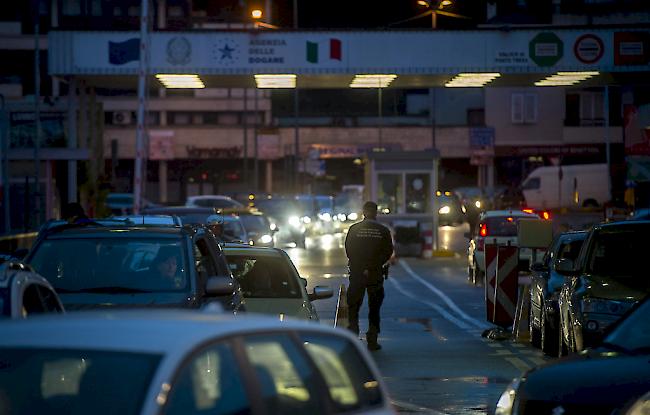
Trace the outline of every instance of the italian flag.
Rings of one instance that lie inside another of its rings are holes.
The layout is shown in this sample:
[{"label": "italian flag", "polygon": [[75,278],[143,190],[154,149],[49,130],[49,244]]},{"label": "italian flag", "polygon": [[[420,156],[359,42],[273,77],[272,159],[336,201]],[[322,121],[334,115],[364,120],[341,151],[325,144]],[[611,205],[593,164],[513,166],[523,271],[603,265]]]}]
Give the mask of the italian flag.
[{"label": "italian flag", "polygon": [[[329,41],[329,59],[341,61],[342,59],[342,53],[341,40],[332,38]],[[319,43],[307,41],[306,48],[307,61],[311,63],[319,63]]]}]

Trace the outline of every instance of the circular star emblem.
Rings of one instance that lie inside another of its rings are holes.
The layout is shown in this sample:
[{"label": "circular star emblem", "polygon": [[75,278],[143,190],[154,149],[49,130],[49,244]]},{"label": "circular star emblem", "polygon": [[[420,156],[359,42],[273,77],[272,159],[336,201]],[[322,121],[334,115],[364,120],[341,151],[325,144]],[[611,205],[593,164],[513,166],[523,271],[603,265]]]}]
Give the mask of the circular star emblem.
[{"label": "circular star emblem", "polygon": [[239,45],[231,38],[222,38],[217,41],[213,46],[212,54],[214,60],[220,64],[227,66],[232,65],[238,62],[240,58],[240,53],[241,53]]}]

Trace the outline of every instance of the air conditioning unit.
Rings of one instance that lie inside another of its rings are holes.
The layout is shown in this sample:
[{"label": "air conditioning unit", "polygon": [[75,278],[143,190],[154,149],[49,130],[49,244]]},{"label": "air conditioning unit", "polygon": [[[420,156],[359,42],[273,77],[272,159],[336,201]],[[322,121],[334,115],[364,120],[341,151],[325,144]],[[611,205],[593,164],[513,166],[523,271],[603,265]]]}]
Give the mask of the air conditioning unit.
[{"label": "air conditioning unit", "polygon": [[112,124],[115,125],[127,125],[131,124],[132,115],[131,112],[127,111],[117,111],[113,112],[112,120]]}]

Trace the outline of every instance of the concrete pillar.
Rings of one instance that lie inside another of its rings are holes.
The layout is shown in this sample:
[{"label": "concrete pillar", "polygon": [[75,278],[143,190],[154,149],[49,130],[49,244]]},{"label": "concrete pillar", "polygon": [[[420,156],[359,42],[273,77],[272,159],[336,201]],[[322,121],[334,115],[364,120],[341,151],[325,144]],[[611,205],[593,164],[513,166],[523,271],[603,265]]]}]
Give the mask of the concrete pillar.
[{"label": "concrete pillar", "polygon": [[265,185],[265,192],[270,193],[272,193],[273,171],[272,160],[266,160],[266,164]]},{"label": "concrete pillar", "polygon": [[167,176],[168,168],[166,160],[159,160],[159,169],[158,173],[159,183],[159,199],[160,203],[167,203],[168,199],[168,190],[167,183],[168,181]]}]

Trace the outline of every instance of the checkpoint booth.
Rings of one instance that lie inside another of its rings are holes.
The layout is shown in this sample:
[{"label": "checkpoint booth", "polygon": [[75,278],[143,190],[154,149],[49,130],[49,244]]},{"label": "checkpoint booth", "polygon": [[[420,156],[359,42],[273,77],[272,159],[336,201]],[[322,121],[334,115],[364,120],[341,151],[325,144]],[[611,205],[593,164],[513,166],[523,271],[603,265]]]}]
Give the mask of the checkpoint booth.
[{"label": "checkpoint booth", "polygon": [[438,216],[433,214],[436,210],[437,201],[435,195],[438,188],[439,151],[421,151],[415,152],[401,151],[399,152],[373,152],[368,154],[365,166],[365,199],[377,202],[379,209],[378,219],[392,227],[395,233],[397,255],[420,255],[422,248],[423,237],[426,246],[426,238],[432,238],[431,245],[435,246],[436,234],[433,230],[437,228]]}]

